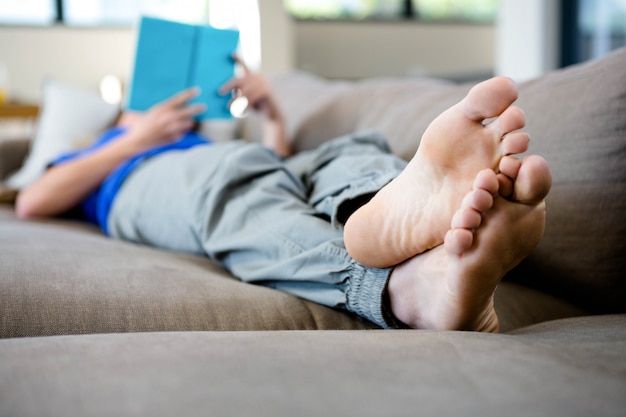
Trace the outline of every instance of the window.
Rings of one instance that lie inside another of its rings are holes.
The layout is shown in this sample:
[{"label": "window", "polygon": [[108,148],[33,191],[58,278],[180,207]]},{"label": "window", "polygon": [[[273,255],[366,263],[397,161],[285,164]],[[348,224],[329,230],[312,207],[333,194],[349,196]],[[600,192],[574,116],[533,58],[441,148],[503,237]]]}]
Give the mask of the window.
[{"label": "window", "polygon": [[579,51],[582,59],[587,59],[596,58],[602,56],[610,51],[626,45],[626,0],[597,0],[593,1],[587,0],[579,0],[580,5],[578,19]]},{"label": "window", "polygon": [[[190,23],[208,22],[209,6],[219,2],[215,0],[30,0],[8,1],[0,1],[0,24],[48,25],[57,22],[75,26],[129,26],[134,24],[140,14],[145,14]],[[498,0],[310,0],[283,0],[286,8],[296,19],[333,20],[393,20],[406,19],[439,22],[459,21],[466,22],[490,23],[495,20]],[[221,1],[236,4],[237,0]]]},{"label": "window", "polygon": [[497,12],[498,0],[320,0],[313,2],[309,0],[285,0],[285,7],[296,19],[319,20],[385,20],[414,19],[424,21],[445,21],[494,22]]},{"label": "window", "polygon": [[25,0],[15,1],[0,0],[0,24],[29,25],[49,25],[56,22],[71,26],[118,26],[129,27],[135,25],[142,14],[185,23],[208,24],[218,28],[237,28],[240,32],[240,54],[251,69],[258,70],[261,62],[260,25],[257,0]]},{"label": "window", "polygon": [[600,57],[613,50],[626,45],[626,0],[562,0],[561,45],[562,49],[561,60],[561,65],[566,66],[594,58]]},{"label": "window", "polygon": [[133,25],[141,14],[189,23],[201,23],[207,21],[207,2],[203,0],[137,0],[133,1],[123,0],[64,0],[64,22],[69,25],[107,25],[111,26],[118,25]]},{"label": "window", "polygon": [[189,23],[202,23],[208,21],[208,0],[22,0],[18,1],[0,1],[0,24],[48,25],[57,22],[75,26],[132,26],[137,20],[138,16],[144,14]]},{"label": "window", "polygon": [[56,6],[54,0],[23,0],[19,1],[4,1],[0,2],[0,24],[14,24],[37,25],[45,25],[50,24],[55,21],[56,15]]}]

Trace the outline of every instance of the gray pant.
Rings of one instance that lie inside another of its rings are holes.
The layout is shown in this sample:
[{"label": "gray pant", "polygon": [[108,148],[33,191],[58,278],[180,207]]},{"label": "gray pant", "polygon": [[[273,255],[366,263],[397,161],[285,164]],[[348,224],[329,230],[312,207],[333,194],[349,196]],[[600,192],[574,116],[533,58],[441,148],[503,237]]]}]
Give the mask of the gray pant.
[{"label": "gray pant", "polygon": [[316,149],[282,161],[271,151],[259,145],[236,141],[171,152],[157,156],[145,162],[133,172],[123,184],[114,202],[108,221],[110,234],[118,238],[176,251],[204,254],[219,262],[241,280],[278,289],[327,306],[347,309],[383,327],[389,327],[394,321],[385,310],[383,299],[390,270],[369,268],[357,263],[348,255],[343,242],[342,226],[347,216],[375,192],[398,175],[406,163],[392,155],[384,139],[373,132],[347,136],[327,143]]}]

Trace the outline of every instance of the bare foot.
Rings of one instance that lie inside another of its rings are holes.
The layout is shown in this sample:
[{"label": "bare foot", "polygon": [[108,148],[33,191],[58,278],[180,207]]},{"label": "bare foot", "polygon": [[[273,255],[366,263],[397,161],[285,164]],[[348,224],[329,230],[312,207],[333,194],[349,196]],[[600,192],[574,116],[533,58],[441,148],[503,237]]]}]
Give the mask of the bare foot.
[{"label": "bare foot", "polygon": [[[469,191],[478,172],[486,168],[496,169],[502,156],[525,152],[528,146],[528,135],[523,132],[513,132],[525,126],[525,117],[520,109],[511,105],[517,99],[517,88],[509,78],[498,77],[476,85],[461,102],[447,110],[434,120],[423,135],[417,152],[404,171],[395,179],[381,190],[366,204],[353,213],[345,224],[344,239],[348,251],[353,258],[364,265],[381,268],[395,265],[442,243],[452,216],[460,204],[462,196]],[[484,122],[494,117],[490,124]]]},{"label": "bare foot", "polygon": [[[414,328],[448,330],[499,331],[498,319],[494,309],[493,298],[496,287],[504,275],[528,255],[541,240],[545,223],[545,198],[551,185],[551,173],[543,157],[532,156],[525,159],[523,163],[514,164],[511,158],[507,158],[511,168],[506,175],[487,170],[481,172],[474,183],[474,190],[465,196],[460,208],[453,217],[451,228],[446,234],[444,244],[402,263],[393,270],[388,287],[392,311],[399,320]],[[500,188],[510,195],[503,197]]]}]

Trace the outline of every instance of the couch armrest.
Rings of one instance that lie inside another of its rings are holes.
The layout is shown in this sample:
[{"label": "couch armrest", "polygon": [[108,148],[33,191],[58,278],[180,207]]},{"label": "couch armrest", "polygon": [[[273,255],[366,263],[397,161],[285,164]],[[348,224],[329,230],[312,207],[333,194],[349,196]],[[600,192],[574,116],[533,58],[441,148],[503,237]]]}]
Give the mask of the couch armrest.
[{"label": "couch armrest", "polygon": [[20,139],[0,140],[0,181],[6,180],[7,176],[18,169],[24,161],[28,153],[31,141],[25,137]]}]

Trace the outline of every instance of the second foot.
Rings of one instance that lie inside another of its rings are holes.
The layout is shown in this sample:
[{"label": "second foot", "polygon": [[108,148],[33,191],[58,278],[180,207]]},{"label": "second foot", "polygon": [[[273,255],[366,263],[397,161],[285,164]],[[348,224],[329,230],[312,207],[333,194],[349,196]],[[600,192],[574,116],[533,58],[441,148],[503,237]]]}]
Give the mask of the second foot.
[{"label": "second foot", "polygon": [[473,192],[466,196],[460,209],[455,213],[450,230],[446,234],[444,244],[402,263],[393,270],[388,287],[392,311],[399,320],[414,328],[448,330],[498,331],[499,325],[493,301],[495,290],[504,275],[526,257],[538,244],[543,234],[545,222],[545,197],[551,184],[551,175],[547,164],[542,158],[534,157],[525,161],[515,172],[511,187],[529,202],[523,202],[504,196],[499,192],[493,192],[503,181],[494,172],[481,174],[483,183],[488,182],[493,188],[485,188],[477,181]]}]

